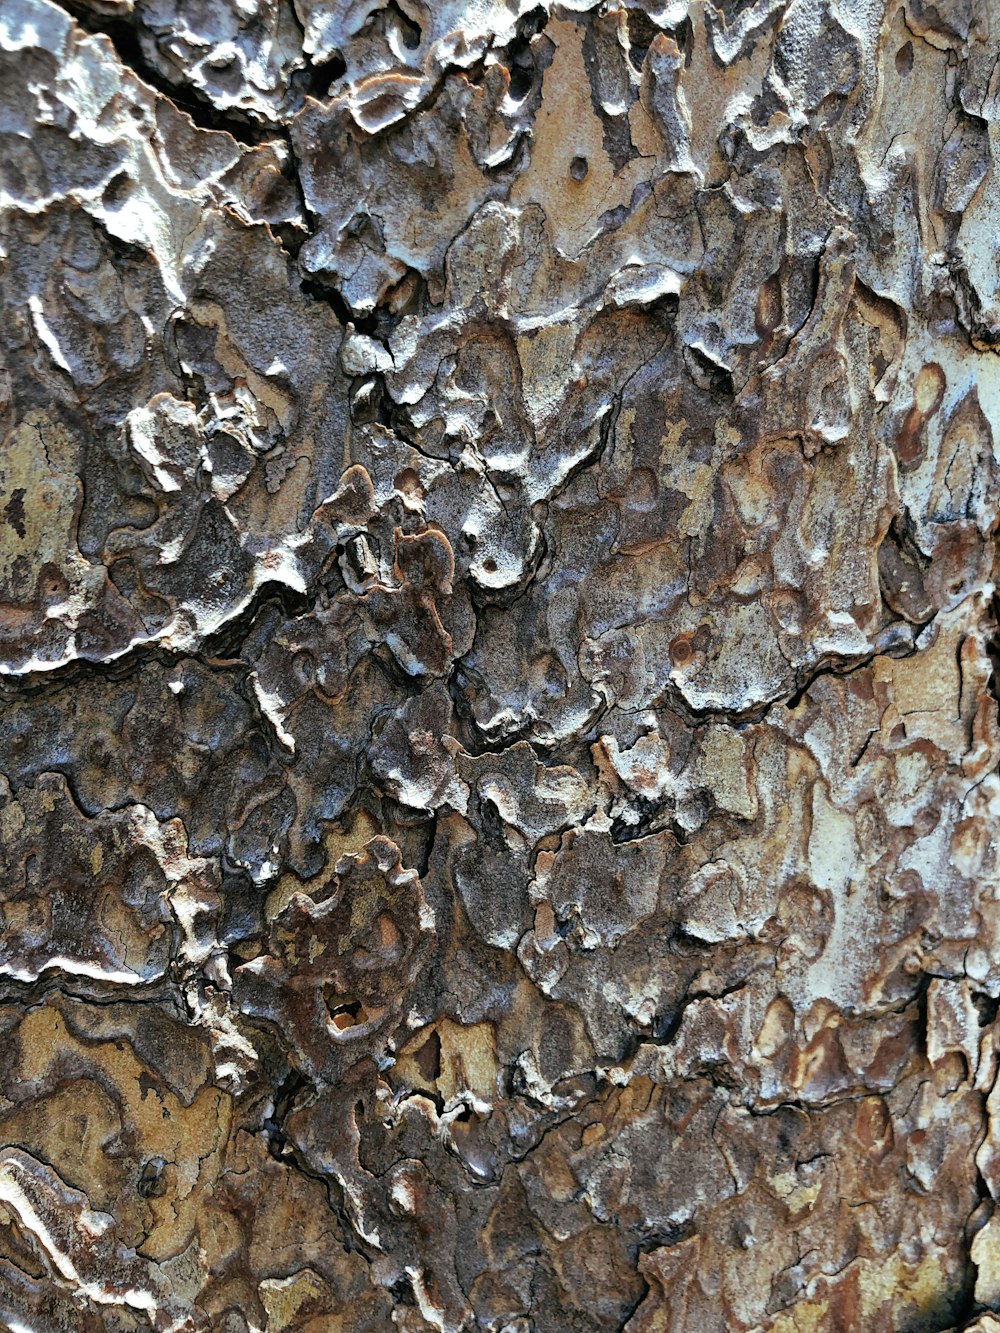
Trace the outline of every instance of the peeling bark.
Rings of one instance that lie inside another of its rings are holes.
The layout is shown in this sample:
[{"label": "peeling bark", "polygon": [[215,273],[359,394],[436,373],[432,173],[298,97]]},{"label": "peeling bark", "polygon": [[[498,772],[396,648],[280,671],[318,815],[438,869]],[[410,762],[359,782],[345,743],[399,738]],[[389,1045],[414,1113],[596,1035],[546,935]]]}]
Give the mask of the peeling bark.
[{"label": "peeling bark", "polygon": [[564,0],[219,0],[6,0],[0,7],[0,915],[0,1323],[13,1330],[592,1333],[902,1333],[1000,1330],[1000,918],[996,554],[1000,413],[1000,48],[996,13],[973,0]]}]

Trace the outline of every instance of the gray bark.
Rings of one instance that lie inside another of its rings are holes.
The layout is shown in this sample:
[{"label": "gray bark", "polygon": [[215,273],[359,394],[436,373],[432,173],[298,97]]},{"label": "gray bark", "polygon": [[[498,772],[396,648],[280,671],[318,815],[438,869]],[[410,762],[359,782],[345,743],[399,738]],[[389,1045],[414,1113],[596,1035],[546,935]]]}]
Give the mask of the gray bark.
[{"label": "gray bark", "polygon": [[995,7],[972,0],[619,0],[350,0],[73,0],[0,3],[0,914],[0,1319],[9,1329],[501,1333],[764,1333],[1000,1329],[1000,1102],[998,1098],[1000,732],[993,674],[1000,400],[1000,54]]}]

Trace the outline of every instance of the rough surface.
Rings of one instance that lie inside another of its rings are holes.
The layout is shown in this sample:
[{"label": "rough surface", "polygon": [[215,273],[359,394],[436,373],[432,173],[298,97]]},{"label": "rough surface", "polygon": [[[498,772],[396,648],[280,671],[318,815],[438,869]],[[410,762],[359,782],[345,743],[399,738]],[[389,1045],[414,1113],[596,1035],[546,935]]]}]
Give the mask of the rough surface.
[{"label": "rough surface", "polygon": [[1000,874],[994,570],[1000,494],[1000,12],[987,0],[565,0],[67,0],[0,3],[0,1033],[0,1324],[14,1332],[591,1333],[906,1333],[1000,1329]]}]

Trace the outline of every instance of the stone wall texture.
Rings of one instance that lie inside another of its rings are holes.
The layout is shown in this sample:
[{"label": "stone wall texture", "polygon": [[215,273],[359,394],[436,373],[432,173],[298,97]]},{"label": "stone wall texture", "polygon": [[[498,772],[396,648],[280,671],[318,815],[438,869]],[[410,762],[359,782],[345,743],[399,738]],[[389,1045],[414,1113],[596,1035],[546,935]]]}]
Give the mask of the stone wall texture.
[{"label": "stone wall texture", "polygon": [[933,1333],[1000,1328],[1000,870],[996,567],[1000,490],[1000,5],[988,0],[69,0],[0,0],[0,1327],[13,1333]]}]

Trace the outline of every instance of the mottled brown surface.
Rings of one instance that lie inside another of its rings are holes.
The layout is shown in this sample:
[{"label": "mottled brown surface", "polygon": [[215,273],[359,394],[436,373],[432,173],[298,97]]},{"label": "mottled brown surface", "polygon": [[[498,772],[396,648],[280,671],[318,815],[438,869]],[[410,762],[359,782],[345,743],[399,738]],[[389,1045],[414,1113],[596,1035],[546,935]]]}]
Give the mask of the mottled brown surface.
[{"label": "mottled brown surface", "polygon": [[1000,491],[1000,11],[991,0],[546,0],[0,0],[0,1326],[16,1333],[472,1333],[998,1333],[1000,1324],[1000,873],[995,571]]}]

